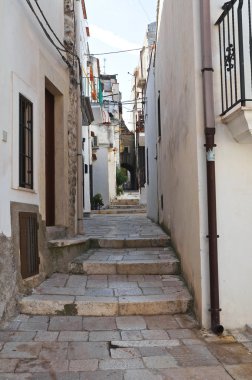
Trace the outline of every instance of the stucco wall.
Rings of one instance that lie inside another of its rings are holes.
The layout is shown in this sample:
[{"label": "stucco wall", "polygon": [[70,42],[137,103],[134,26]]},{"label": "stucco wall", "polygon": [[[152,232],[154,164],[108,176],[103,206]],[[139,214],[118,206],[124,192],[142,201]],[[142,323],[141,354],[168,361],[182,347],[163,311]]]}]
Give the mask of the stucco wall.
[{"label": "stucco wall", "polygon": [[[208,242],[206,178],[206,168],[202,90],[200,24],[199,1],[185,0],[168,0],[161,2],[162,14],[158,31],[158,40],[156,62],[156,93],[160,89],[162,134],[159,146],[159,201],[160,221],[170,231],[173,242],[181,259],[183,273],[193,293],[197,315],[204,326],[209,328],[209,285]],[[251,270],[252,266],[252,246],[250,228],[252,221],[252,204],[251,200],[252,186],[252,174],[250,169],[252,164],[252,145],[236,143],[228,128],[219,116],[221,112],[221,90],[218,28],[214,25],[222,11],[223,0],[211,0],[214,95],[214,101],[216,120],[216,146],[215,153],[218,238],[219,276],[219,283],[221,315],[221,322],[225,328],[243,327],[247,323],[251,323],[252,305],[250,301],[252,294]],[[164,211],[161,210],[160,197],[163,193]]]},{"label": "stucco wall", "polygon": [[97,158],[97,160],[93,162],[93,194],[100,193],[102,194],[104,205],[106,208],[109,204],[110,200],[114,198],[116,194],[116,163],[117,155],[112,149],[115,145],[115,127],[112,125],[99,125],[99,126],[91,124],[90,128],[95,134],[97,136],[99,148],[95,151]]},{"label": "stucco wall", "polygon": [[97,159],[96,161],[93,161],[93,195],[99,193],[102,195],[104,206],[108,206],[109,204],[109,182],[108,177],[109,179],[108,164],[108,148],[106,147],[98,147],[100,148],[96,151]]},{"label": "stucco wall", "polygon": [[[42,34],[31,12],[25,4],[16,0],[2,1],[1,23],[3,32],[0,37],[1,50],[6,51],[2,58],[0,77],[2,93],[0,105],[1,109],[0,115],[1,133],[4,129],[7,133],[7,142],[1,141],[1,157],[0,164],[1,182],[0,191],[1,199],[5,199],[5,202],[1,202],[0,225],[0,230],[9,237],[11,233],[10,212],[10,201],[34,204],[40,204],[42,217],[45,217],[44,193],[45,182],[44,165],[44,104],[45,78],[49,79],[58,90],[58,95],[67,94],[69,85],[67,67]],[[20,189],[18,185],[18,167],[19,105],[18,100],[19,92],[33,102],[34,126],[34,190]],[[64,27],[64,10],[60,1],[56,1],[53,5],[55,19],[52,23],[52,28],[58,23],[59,13],[63,20],[60,25]],[[64,110],[68,108],[67,98],[64,98],[58,122],[63,130],[60,141],[63,148],[65,139],[64,132]],[[64,179],[64,158],[61,162],[60,177]],[[61,222],[64,221],[64,215],[61,215]],[[65,184],[61,182],[62,190]]]},{"label": "stucco wall", "polygon": [[[0,49],[6,53],[2,55],[0,75],[1,92],[0,111],[0,223],[1,245],[4,249],[0,255],[5,264],[4,273],[0,271],[1,292],[4,296],[6,304],[5,311],[7,315],[14,308],[16,291],[22,291],[26,288],[32,288],[37,281],[41,281],[45,275],[50,273],[50,258],[47,254],[45,224],[45,87],[55,96],[55,187],[56,191],[55,210],[56,223],[67,226],[69,221],[68,194],[68,140],[67,119],[69,111],[69,70],[55,49],[47,39],[30,9],[25,1],[11,0],[1,0],[0,22],[1,26]],[[19,236],[18,217],[18,212],[13,213],[11,219],[11,205],[15,204],[22,208],[22,211],[29,211],[35,208],[38,216],[39,232],[40,275],[24,283],[21,278],[19,268],[20,264],[19,253],[19,246],[15,242],[15,237]],[[34,188],[30,190],[19,187],[19,92],[33,103],[33,142]],[[47,0],[39,3],[50,23],[62,42],[64,38],[64,2],[60,0],[51,1]],[[11,287],[5,279],[9,273],[13,273]],[[7,141],[2,141],[3,132],[7,132]],[[76,172],[71,175],[76,177]]]},{"label": "stucco wall", "polygon": [[[230,132],[227,125],[223,124],[219,115],[221,112],[221,95],[219,61],[219,44],[217,27],[213,27],[212,31],[214,75],[215,112],[216,116],[216,173],[217,201],[218,233],[220,236],[218,240],[219,260],[220,306],[222,309],[221,316],[223,325],[227,328],[242,327],[247,323],[251,323],[252,309],[252,282],[251,278],[252,260],[252,243],[251,236],[252,214],[252,203],[251,199],[252,189],[252,144],[242,144],[235,141]],[[218,0],[213,0],[211,4],[212,21],[213,25],[221,14],[222,1]],[[249,68],[249,62],[245,57],[245,69]],[[245,15],[243,21],[244,23],[248,21]]]},{"label": "stucco wall", "polygon": [[[195,70],[195,32],[199,33],[194,18],[195,8],[198,2],[191,0],[168,0],[161,3],[162,14],[159,15],[159,22],[156,57],[156,99],[160,90],[161,118],[161,137],[158,142],[159,214],[159,222],[170,232],[173,243],[181,259],[182,271],[194,296],[196,310],[199,318],[201,318],[202,308],[201,268],[200,235],[199,194],[198,152],[197,121],[196,115],[198,107],[196,91],[197,81]],[[160,202],[163,195],[163,210]]]},{"label": "stucco wall", "polygon": [[147,216],[154,221],[158,223],[158,201],[157,178],[157,135],[156,112],[156,104],[154,62],[154,50],[150,64],[146,90],[146,102],[144,111],[145,115],[145,159],[146,181],[147,203]]},{"label": "stucco wall", "polygon": [[108,154],[108,169],[109,179],[108,177],[109,183],[109,201],[110,201],[116,197],[116,170],[117,152],[119,151],[114,152],[113,149],[109,149]]}]

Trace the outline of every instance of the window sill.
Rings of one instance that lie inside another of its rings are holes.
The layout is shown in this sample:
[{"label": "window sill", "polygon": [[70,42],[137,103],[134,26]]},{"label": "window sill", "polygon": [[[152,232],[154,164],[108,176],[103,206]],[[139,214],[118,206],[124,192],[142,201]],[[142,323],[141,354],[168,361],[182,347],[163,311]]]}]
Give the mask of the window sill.
[{"label": "window sill", "polygon": [[13,190],[23,191],[29,193],[33,194],[37,194],[37,193],[34,189],[30,189],[21,187],[12,187]]}]

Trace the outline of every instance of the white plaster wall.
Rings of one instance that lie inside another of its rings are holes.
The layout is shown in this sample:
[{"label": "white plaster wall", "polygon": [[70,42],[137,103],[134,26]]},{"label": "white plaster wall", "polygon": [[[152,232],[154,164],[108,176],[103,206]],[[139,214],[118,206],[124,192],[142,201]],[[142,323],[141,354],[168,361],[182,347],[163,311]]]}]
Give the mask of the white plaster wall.
[{"label": "white plaster wall", "polygon": [[103,201],[105,207],[109,205],[109,184],[108,180],[109,176],[108,169],[108,151],[107,147],[103,147],[101,146],[96,152],[97,157],[97,161],[93,161],[93,195],[99,193],[102,195]]},{"label": "white plaster wall", "polygon": [[[152,220],[156,222],[158,221],[158,200],[157,177],[157,135],[156,112],[155,82],[155,80],[153,63],[153,59],[150,63],[148,76],[147,80],[146,95],[145,93],[146,98],[145,111],[145,150],[146,186],[147,210],[147,216]],[[147,161],[148,163],[148,171],[149,183],[147,183]],[[148,161],[147,158],[147,148],[148,150]],[[154,58],[154,53],[152,57]]]},{"label": "white plaster wall", "polygon": [[108,154],[108,172],[109,190],[109,199],[110,201],[116,197],[116,165],[117,159],[116,152],[115,152],[111,149],[109,149]]},{"label": "white plaster wall", "polygon": [[[97,193],[101,193],[103,196],[104,206],[108,206],[111,199],[115,198],[116,194],[116,176],[117,152],[112,151],[112,146],[116,146],[116,141],[115,126],[111,125],[110,126],[106,125],[91,125],[91,129],[95,134],[98,138],[99,149],[96,150],[97,160],[93,162],[93,167],[94,195]],[[98,173],[103,173],[101,177]],[[101,189],[103,190],[98,191],[97,188]],[[99,178],[95,178],[98,174]],[[105,155],[105,150],[107,152]]]},{"label": "white plaster wall", "polygon": [[[252,315],[252,279],[251,275],[252,267],[252,243],[251,236],[252,214],[252,174],[251,170],[252,164],[252,144],[240,144],[235,141],[231,135],[227,126],[222,123],[220,117],[218,116],[221,112],[221,96],[219,62],[219,45],[217,28],[213,26],[213,47],[214,83],[216,126],[216,176],[218,231],[220,237],[218,240],[219,263],[220,301],[222,325],[226,328],[244,327],[245,323],[251,323]],[[218,0],[211,1],[212,20],[213,25],[221,13],[221,9],[222,2]],[[248,70],[248,60],[245,60],[245,69]],[[247,17],[243,17],[243,22],[247,22]]]},{"label": "white plaster wall", "polygon": [[[159,221],[171,235],[172,241],[181,259],[182,270],[188,284],[194,295],[196,310],[199,318],[202,318],[202,290],[201,267],[200,223],[199,200],[198,146],[202,143],[197,135],[197,123],[198,101],[196,89],[198,78],[195,69],[196,52],[195,47],[195,35],[199,35],[198,23],[194,13],[200,14],[196,6],[200,3],[194,0],[167,0],[160,3],[160,8],[158,32],[156,60],[155,64],[156,84],[156,99],[160,90],[161,110],[161,119],[162,133],[160,141],[156,141],[158,145],[158,155]],[[161,207],[161,195],[163,195],[163,211]]]},{"label": "white plaster wall", "polygon": [[[0,106],[0,182],[0,195],[1,199],[0,220],[0,231],[9,236],[11,235],[10,216],[10,201],[41,205],[40,211],[44,217],[44,189],[45,185],[44,172],[44,152],[43,148],[44,134],[44,104],[45,76],[49,79],[59,90],[63,94],[68,92],[68,72],[66,66],[48,41],[42,33],[38,24],[26,3],[15,0],[2,0],[0,18],[1,27],[0,44],[1,51],[6,53],[2,55],[1,62],[0,81],[1,85]],[[18,119],[19,111],[18,98],[20,92],[32,101],[34,118],[34,190],[32,191],[18,188],[18,147],[19,131]],[[61,1],[57,0],[53,2],[41,2],[41,6],[48,17],[54,30],[59,33],[59,37],[63,39],[64,21],[64,9]],[[3,130],[7,132],[7,142],[2,142],[2,134]],[[65,106],[67,111],[67,99]]]},{"label": "white plaster wall", "polygon": [[[199,0],[168,0],[161,2],[162,15],[159,19],[156,65],[156,91],[161,90],[161,110],[162,136],[159,145],[159,197],[163,192],[164,200],[164,208],[162,212],[159,201],[160,220],[171,233],[172,240],[181,258],[183,272],[194,297],[197,314],[203,325],[209,328],[209,285],[208,242],[206,179],[206,164],[204,142],[204,125],[202,95],[201,53]],[[243,327],[247,323],[251,323],[252,307],[252,282],[251,278],[252,260],[252,243],[251,239],[252,209],[251,195],[252,191],[252,149],[251,145],[237,143],[232,137],[227,126],[222,123],[219,115],[221,111],[221,90],[220,85],[218,29],[214,24],[222,12],[223,0],[211,0],[212,35],[214,78],[214,92],[216,123],[216,180],[218,239],[221,322],[225,328]]]},{"label": "white plaster wall", "polygon": [[108,148],[110,144],[114,144],[114,133],[113,126],[101,125],[95,125],[91,124],[91,131],[93,131],[98,138],[98,144],[105,145],[106,145]]}]

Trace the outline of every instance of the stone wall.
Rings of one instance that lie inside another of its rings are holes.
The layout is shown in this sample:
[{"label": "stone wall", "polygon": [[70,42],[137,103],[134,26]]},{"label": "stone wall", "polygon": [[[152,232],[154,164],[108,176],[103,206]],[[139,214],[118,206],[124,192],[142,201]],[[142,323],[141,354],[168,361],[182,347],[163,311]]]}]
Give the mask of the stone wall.
[{"label": "stone wall", "polygon": [[6,237],[4,234],[0,234],[0,290],[0,319],[6,319],[15,313],[16,305],[16,298],[15,296],[17,292],[16,285],[16,280],[17,274],[15,266],[13,244],[11,239]]},{"label": "stone wall", "polygon": [[73,56],[72,52],[76,50],[75,47],[76,37],[75,33],[76,27],[75,23],[74,0],[65,0],[64,4],[65,20],[65,31],[64,42],[66,49],[69,53],[65,54],[67,59],[71,65],[69,68],[69,74],[70,78],[69,85],[69,106],[67,123],[68,125],[68,182],[69,188],[68,205],[69,209],[68,232],[69,237],[77,233],[77,190],[78,156],[78,140],[79,106],[79,97],[78,74],[78,60]]}]

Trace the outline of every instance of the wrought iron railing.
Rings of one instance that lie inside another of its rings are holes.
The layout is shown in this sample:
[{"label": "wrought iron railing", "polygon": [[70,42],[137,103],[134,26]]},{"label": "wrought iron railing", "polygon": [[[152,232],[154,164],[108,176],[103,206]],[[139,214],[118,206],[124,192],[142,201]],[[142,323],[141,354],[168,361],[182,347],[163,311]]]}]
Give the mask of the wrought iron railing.
[{"label": "wrought iron railing", "polygon": [[230,110],[237,105],[246,106],[248,102],[252,102],[252,7],[251,0],[233,0],[226,2],[223,6],[223,12],[215,24],[218,26],[219,32],[220,64],[221,78],[221,84],[222,116]]}]

